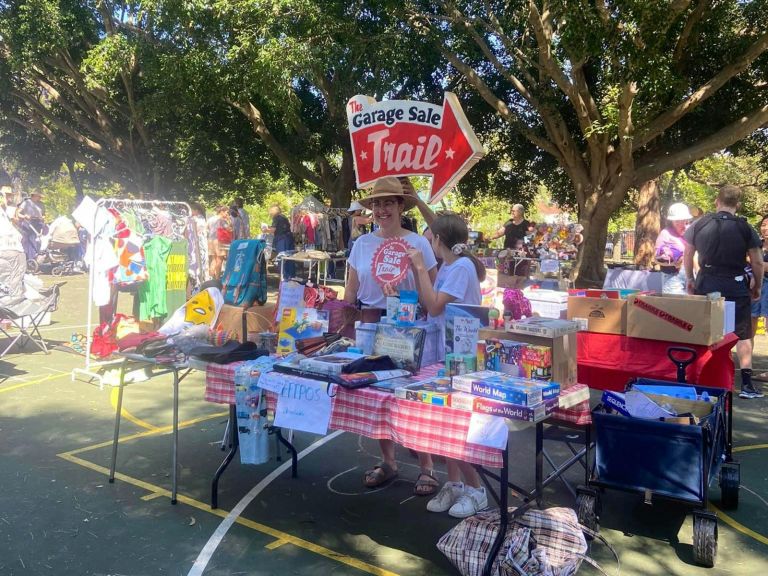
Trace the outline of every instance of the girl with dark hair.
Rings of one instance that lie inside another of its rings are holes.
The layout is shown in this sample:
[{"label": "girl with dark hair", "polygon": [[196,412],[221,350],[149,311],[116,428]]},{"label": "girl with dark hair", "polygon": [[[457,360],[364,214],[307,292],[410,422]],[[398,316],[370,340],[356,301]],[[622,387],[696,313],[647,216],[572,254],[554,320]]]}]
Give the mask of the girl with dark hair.
[{"label": "girl with dark hair", "polygon": [[[480,282],[485,279],[485,269],[482,263],[468,251],[468,227],[464,220],[456,213],[446,213],[428,220],[433,237],[431,243],[435,256],[443,262],[434,281],[434,285],[430,283],[422,252],[412,248],[408,253],[420,287],[420,300],[428,312],[429,320],[438,323],[444,333],[444,316],[446,305],[453,302],[474,305],[481,305]],[[472,464],[447,458],[447,470],[448,480],[437,495],[428,502],[427,509],[433,512],[448,512],[452,517],[463,518],[470,516],[487,507],[487,497],[479,476]]]},{"label": "girl with dark hair", "polygon": [[[757,327],[758,321],[760,317],[768,318],[768,288],[764,279],[759,300],[753,301],[751,310],[752,322],[752,333],[754,337]],[[764,215],[759,224],[758,229],[762,242],[762,251],[764,264],[768,262],[768,215]],[[763,267],[768,276],[768,263]],[[761,380],[763,375],[761,374]]]}]

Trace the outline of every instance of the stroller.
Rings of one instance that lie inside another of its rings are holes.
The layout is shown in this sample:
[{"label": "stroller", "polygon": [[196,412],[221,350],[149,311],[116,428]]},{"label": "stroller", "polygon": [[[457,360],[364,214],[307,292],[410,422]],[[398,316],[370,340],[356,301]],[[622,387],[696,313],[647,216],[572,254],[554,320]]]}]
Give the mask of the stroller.
[{"label": "stroller", "polygon": [[32,226],[29,227],[38,234],[40,242],[40,249],[35,257],[27,260],[27,272],[31,274],[44,273],[49,273],[55,276],[60,276],[83,273],[84,269],[83,264],[79,256],[80,252],[80,243],[65,243],[53,241],[50,235],[43,235]]}]

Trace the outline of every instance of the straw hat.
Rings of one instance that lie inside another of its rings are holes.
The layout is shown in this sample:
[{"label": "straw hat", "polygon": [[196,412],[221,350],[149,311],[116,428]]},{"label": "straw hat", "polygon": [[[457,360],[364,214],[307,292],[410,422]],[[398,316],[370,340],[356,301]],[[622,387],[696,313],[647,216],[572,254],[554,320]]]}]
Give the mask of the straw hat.
[{"label": "straw hat", "polygon": [[372,203],[375,199],[389,197],[401,197],[404,201],[404,210],[408,210],[412,208],[416,205],[416,199],[411,195],[406,194],[406,188],[399,178],[391,176],[379,178],[375,183],[369,195],[358,202],[366,208],[371,209]]}]

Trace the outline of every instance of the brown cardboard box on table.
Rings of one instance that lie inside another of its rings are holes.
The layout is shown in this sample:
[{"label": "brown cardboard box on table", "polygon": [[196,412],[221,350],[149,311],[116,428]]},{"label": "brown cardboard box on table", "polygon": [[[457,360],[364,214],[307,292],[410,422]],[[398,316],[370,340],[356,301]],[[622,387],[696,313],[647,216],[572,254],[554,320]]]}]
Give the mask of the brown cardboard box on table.
[{"label": "brown cardboard box on table", "polygon": [[481,328],[479,332],[479,339],[493,338],[518,341],[534,345],[549,346],[552,350],[552,381],[559,383],[563,389],[577,383],[577,333],[573,332],[553,338],[486,328]]},{"label": "brown cardboard box on table", "polygon": [[216,329],[229,331],[236,335],[237,340],[242,340],[243,313],[245,313],[247,328],[247,332],[252,333],[271,331],[274,323],[275,305],[271,303],[268,303],[263,306],[255,306],[245,309],[241,307],[227,304],[223,304],[217,320]]},{"label": "brown cardboard box on table", "polygon": [[581,297],[573,296],[568,298],[567,319],[584,318],[588,320],[588,330],[592,332],[625,335],[627,331],[627,300],[623,299],[599,298]]},{"label": "brown cardboard box on table", "polygon": [[703,345],[711,345],[723,339],[724,315],[725,302],[724,298],[710,299],[706,296],[675,296],[671,295],[659,296],[631,295],[628,301],[627,318],[627,335],[631,337]]}]

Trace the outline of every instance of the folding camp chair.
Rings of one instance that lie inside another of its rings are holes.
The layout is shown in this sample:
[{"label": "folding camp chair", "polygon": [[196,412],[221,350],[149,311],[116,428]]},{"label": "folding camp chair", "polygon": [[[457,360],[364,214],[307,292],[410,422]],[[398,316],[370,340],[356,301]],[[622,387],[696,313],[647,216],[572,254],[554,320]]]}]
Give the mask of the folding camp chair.
[{"label": "folding camp chair", "polygon": [[57,309],[61,286],[66,283],[57,283],[47,289],[41,290],[42,300],[33,301],[24,299],[0,307],[0,320],[7,321],[18,330],[18,334],[10,334],[0,322],[0,331],[11,341],[0,354],[0,358],[4,357],[18,341],[22,346],[30,341],[45,353],[49,353],[46,343],[39,330],[39,326],[46,314]]}]

